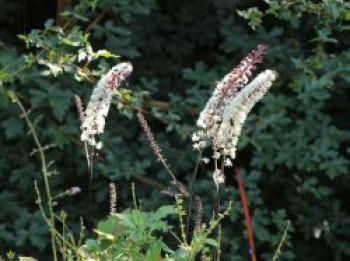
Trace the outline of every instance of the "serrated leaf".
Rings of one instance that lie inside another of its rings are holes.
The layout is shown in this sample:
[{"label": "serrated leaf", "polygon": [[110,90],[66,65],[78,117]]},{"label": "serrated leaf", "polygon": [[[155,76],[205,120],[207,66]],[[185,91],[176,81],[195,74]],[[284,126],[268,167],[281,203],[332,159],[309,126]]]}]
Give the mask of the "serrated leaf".
[{"label": "serrated leaf", "polygon": [[171,205],[166,205],[168,206],[162,206],[159,208],[157,210],[153,215],[154,218],[159,220],[164,218],[168,216],[169,215],[176,213],[175,207]]},{"label": "serrated leaf", "polygon": [[134,228],[135,226],[135,225],[131,219],[131,215],[129,214],[121,213],[123,214],[117,213],[112,215],[114,216],[121,220],[124,225],[129,227]]},{"label": "serrated leaf", "polygon": [[33,107],[38,107],[43,104],[43,103],[47,97],[47,93],[44,92],[40,90],[36,90],[34,89],[29,91],[32,96],[30,99],[30,101]]},{"label": "serrated leaf", "polygon": [[162,243],[161,240],[158,240],[152,244],[148,250],[146,256],[146,261],[151,261],[160,260],[161,258]]},{"label": "serrated leaf", "polygon": [[8,139],[11,139],[22,136],[23,134],[23,123],[20,119],[14,118],[10,118],[2,122],[1,126],[5,129],[5,134]]},{"label": "serrated leaf", "polygon": [[117,220],[114,218],[108,218],[107,220],[101,221],[98,224],[97,231],[108,234],[113,234],[114,231],[117,224]]},{"label": "serrated leaf", "polygon": [[71,93],[68,91],[63,91],[58,88],[54,86],[52,86],[49,90],[49,96],[48,94],[49,102],[49,103],[52,108],[52,112],[56,119],[60,121],[62,121],[65,115],[69,108],[70,104]]}]

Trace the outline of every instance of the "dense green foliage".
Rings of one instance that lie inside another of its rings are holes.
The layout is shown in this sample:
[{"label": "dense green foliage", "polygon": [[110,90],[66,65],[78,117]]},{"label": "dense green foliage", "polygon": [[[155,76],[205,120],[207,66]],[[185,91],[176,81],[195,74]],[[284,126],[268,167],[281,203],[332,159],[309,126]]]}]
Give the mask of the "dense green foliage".
[{"label": "dense green foliage", "polygon": [[[107,121],[107,131],[103,138],[105,146],[95,166],[92,190],[93,198],[89,198],[89,174],[86,167],[84,152],[79,141],[79,129],[73,97],[76,92],[87,101],[95,80],[117,60],[112,53],[119,55],[125,60],[131,60],[134,66],[134,75],[125,88],[132,90],[137,103],[148,109],[148,118],[167,159],[178,178],[188,184],[195,161],[190,135],[195,129],[195,121],[217,81],[231,69],[248,52],[259,43],[266,43],[271,47],[264,66],[275,69],[279,74],[278,82],[249,117],[239,145],[240,150],[235,164],[244,168],[244,180],[249,200],[259,260],[266,260],[271,256],[280,239],[287,220],[291,220],[292,227],[280,260],[345,260],[350,257],[350,210],[346,203],[350,183],[349,164],[350,112],[348,108],[350,72],[349,29],[350,9],[341,1],[334,0],[312,1],[252,1],[210,0],[177,1],[153,0],[109,0],[91,1],[85,0],[64,13],[73,20],[64,31],[49,19],[41,29],[27,35],[11,28],[21,28],[22,24],[13,17],[24,2],[1,1],[0,22],[8,26],[1,27],[0,58],[0,148],[0,255],[10,250],[37,257],[49,256],[49,233],[37,207],[33,180],[42,181],[34,144],[19,110],[6,94],[7,90],[15,90],[29,112],[43,144],[52,146],[46,150],[47,158],[53,161],[51,182],[54,196],[73,186],[82,187],[82,194],[57,200],[56,213],[63,209],[69,214],[67,220],[73,232],[79,232],[79,216],[82,216],[89,231],[108,213],[108,182],[115,181],[118,185],[118,208],[122,210],[131,207],[130,184],[135,181],[142,211],[152,211],[172,200],[159,192],[160,188],[168,185],[170,178],[153,157],[139,126],[130,110],[112,110]],[[222,204],[226,206],[229,200],[234,200],[233,210],[222,226],[222,260],[247,260],[248,248],[241,206],[232,170],[222,194]],[[210,169],[202,166],[194,189],[204,202],[205,222],[210,220],[215,193]],[[54,15],[26,7],[44,21]],[[84,31],[102,11],[103,17],[87,31]],[[93,50],[89,64],[85,59],[91,46]]]},{"label": "dense green foliage", "polygon": [[204,224],[197,228],[190,242],[177,238],[180,242],[177,249],[171,249],[164,241],[163,234],[171,231],[173,227],[165,220],[168,216],[180,213],[182,219],[185,214],[183,207],[183,202],[179,197],[176,201],[176,207],[169,205],[163,205],[155,211],[142,212],[137,208],[119,213],[112,213],[106,220],[100,221],[95,232],[99,235],[96,239],[90,239],[86,240],[85,244],[79,248],[78,255],[83,256],[87,261],[89,257],[98,260],[145,260],[149,261],[158,260],[167,260],[171,261],[176,260],[195,260],[195,257],[201,252],[201,260],[210,260],[210,250],[209,246],[218,246],[217,242],[210,237],[214,229],[223,218],[228,215],[231,205],[229,207],[218,220],[212,219],[208,225]]}]

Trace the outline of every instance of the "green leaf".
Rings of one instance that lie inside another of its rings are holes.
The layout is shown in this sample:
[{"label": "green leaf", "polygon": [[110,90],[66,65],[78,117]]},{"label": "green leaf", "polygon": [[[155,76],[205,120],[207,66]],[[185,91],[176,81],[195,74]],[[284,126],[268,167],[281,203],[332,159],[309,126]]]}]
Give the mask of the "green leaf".
[{"label": "green leaf", "polygon": [[37,259],[31,257],[27,257],[21,256],[19,257],[19,261],[37,261]]},{"label": "green leaf", "polygon": [[8,71],[4,69],[0,69],[0,81],[7,81],[11,79],[11,75]]},{"label": "green leaf", "polygon": [[131,218],[132,216],[128,213],[116,213],[112,215],[116,217],[117,217],[124,225],[129,227],[134,228],[135,226],[135,224],[134,224],[132,219]]},{"label": "green leaf", "polygon": [[331,43],[338,43],[338,40],[336,38],[330,37],[332,34],[332,33],[329,28],[324,28],[322,29],[317,31],[318,35],[317,37],[310,40],[312,42],[318,41],[326,43],[326,42]]},{"label": "green leaf", "polygon": [[1,126],[5,129],[5,134],[8,139],[13,139],[19,137],[23,135],[23,123],[20,119],[12,117],[2,122]]},{"label": "green leaf", "polygon": [[28,36],[26,35],[18,34],[17,36],[20,40],[25,41],[29,40],[28,39]]},{"label": "green leaf", "polygon": [[53,19],[49,19],[45,22],[44,26],[47,30],[48,29],[52,27],[54,23],[54,20]]},{"label": "green leaf", "polygon": [[30,99],[30,101],[33,107],[38,107],[44,104],[44,100],[45,101],[47,97],[47,93],[46,93],[43,91],[35,89],[29,91],[32,96]]},{"label": "green leaf", "polygon": [[107,50],[98,50],[98,51],[93,53],[92,55],[94,59],[96,59],[100,57],[110,58],[111,57],[116,58],[121,57],[114,54]]},{"label": "green leaf", "polygon": [[89,20],[88,18],[79,14],[75,12],[67,11],[65,11],[60,15],[65,16],[72,16],[76,18],[78,20],[80,20],[84,22],[88,22]]},{"label": "green leaf", "polygon": [[65,91],[62,90],[54,86],[50,86],[48,94],[49,102],[49,103],[52,108],[52,112],[56,119],[60,121],[62,121],[64,117],[70,106],[71,92],[67,90]]},{"label": "green leaf", "polygon": [[152,244],[151,245],[147,252],[146,257],[146,261],[154,261],[159,260],[161,259],[162,241],[160,240],[158,240]]},{"label": "green leaf", "polygon": [[152,216],[154,218],[159,220],[164,218],[168,216],[168,215],[175,214],[176,212],[175,207],[172,205],[164,205],[166,206],[162,206],[159,208],[157,210]]},{"label": "green leaf", "polygon": [[113,234],[115,230],[116,226],[118,222],[117,222],[116,218],[108,218],[107,220],[103,221],[101,221],[98,223],[97,230],[101,232],[109,234]]},{"label": "green leaf", "polygon": [[263,14],[257,7],[253,7],[246,10],[240,11],[242,10],[238,10],[237,13],[240,16],[244,18],[249,21],[248,22],[249,26],[254,30],[259,27],[261,26]]},{"label": "green leaf", "polygon": [[218,247],[218,244],[216,240],[209,238],[208,238],[205,240],[206,244],[207,244],[214,247]]}]

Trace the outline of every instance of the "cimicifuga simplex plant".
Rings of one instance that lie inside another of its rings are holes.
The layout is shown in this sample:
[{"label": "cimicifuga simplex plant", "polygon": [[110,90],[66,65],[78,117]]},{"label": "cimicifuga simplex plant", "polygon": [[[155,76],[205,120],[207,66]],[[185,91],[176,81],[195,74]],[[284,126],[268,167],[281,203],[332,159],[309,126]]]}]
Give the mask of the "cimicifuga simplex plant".
[{"label": "cimicifuga simplex plant", "polygon": [[[256,103],[264,96],[271,86],[277,75],[275,71],[271,70],[266,70],[262,72],[248,84],[249,80],[252,76],[257,64],[262,62],[262,57],[267,51],[267,45],[260,45],[249,54],[228,74],[218,83],[211,97],[203,110],[200,114],[196,125],[201,129],[192,135],[192,139],[194,143],[193,147],[200,152],[206,147],[211,147],[213,152],[214,168],[213,178],[217,187],[224,182],[224,174],[218,168],[217,161],[222,160],[225,166],[232,166],[232,161],[236,158],[237,144],[244,123],[248,114]],[[204,162],[209,162],[205,158]]]},{"label": "cimicifuga simplex plant", "polygon": [[[176,236],[168,227],[163,230],[172,234],[179,243],[179,249],[171,251],[165,246],[161,247],[165,257],[170,259],[179,255],[188,260],[194,260],[199,253],[204,257],[215,260],[220,260],[220,221],[228,212],[228,210],[220,214],[219,188],[225,184],[225,168],[233,166],[237,151],[237,146],[245,120],[254,106],[268,91],[277,77],[277,73],[270,69],[262,71],[253,79],[253,73],[262,60],[268,49],[267,45],[259,45],[252,51],[230,72],[224,78],[218,82],[212,95],[201,112],[197,121],[198,130],[192,135],[193,147],[198,153],[198,158],[188,190],[177,178],[163,154],[146,119],[146,113],[141,107],[131,106],[137,114],[138,121],[155,156],[168,172],[172,179],[168,189],[163,190],[164,194],[174,196],[176,200],[174,211],[178,213],[180,224],[180,236]],[[81,139],[86,145],[87,158],[93,156],[94,150],[101,150],[103,145],[101,141],[97,139],[97,135],[102,134],[105,128],[106,120],[113,96],[120,84],[130,76],[133,68],[130,62],[123,62],[115,66],[100,79],[93,91],[85,111],[80,97],[76,97],[76,102],[78,109],[81,125]],[[202,220],[202,202],[199,195],[194,195],[193,190],[198,166],[201,162],[213,164],[213,181],[217,189],[217,200],[213,203],[214,215],[208,226]],[[99,234],[100,239],[111,239],[110,245],[116,244],[110,248],[116,250],[118,238],[113,231],[104,231]],[[85,244],[81,252],[84,257],[88,258],[97,257],[93,252],[91,246]],[[120,226],[124,221],[115,209],[115,202],[111,208],[111,215]],[[190,225],[191,219],[192,200],[196,210],[194,223]],[[210,158],[204,158],[202,152],[207,149],[212,152]],[[255,259],[254,246],[250,245],[251,259]],[[185,199],[188,203],[187,210],[182,206]],[[209,255],[208,245],[214,249]],[[187,215],[187,223],[182,219]],[[191,232],[189,227],[195,227]],[[216,241],[209,238],[216,237]],[[166,213],[171,214],[172,210]]]}]

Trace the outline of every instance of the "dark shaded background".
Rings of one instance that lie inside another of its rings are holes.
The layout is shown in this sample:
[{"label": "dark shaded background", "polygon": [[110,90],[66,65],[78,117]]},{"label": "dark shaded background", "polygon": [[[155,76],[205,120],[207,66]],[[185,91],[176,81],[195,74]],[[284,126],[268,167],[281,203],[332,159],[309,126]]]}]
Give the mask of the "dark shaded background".
[{"label": "dark shaded background", "polygon": [[[187,184],[195,161],[190,136],[195,129],[195,121],[217,81],[236,65],[242,57],[258,44],[265,43],[271,47],[262,68],[274,68],[279,74],[279,81],[249,117],[239,146],[240,152],[235,164],[244,168],[244,178],[251,210],[259,260],[268,260],[279,240],[287,219],[292,221],[292,229],[280,260],[346,260],[350,255],[349,235],[350,219],[347,201],[349,190],[349,140],[350,134],[348,102],[349,98],[350,60],[348,32],[344,24],[348,21],[349,12],[344,3],[333,1],[283,1],[276,13],[263,1],[198,0],[188,1],[142,0],[138,1],[100,0],[96,10],[84,13],[91,21],[104,11],[104,16],[92,29],[90,39],[95,49],[109,49],[134,63],[135,72],[127,87],[137,92],[144,92],[150,123],[168,161],[179,178]],[[159,193],[159,188],[169,183],[169,178],[153,157],[134,117],[130,120],[113,109],[109,116],[103,156],[105,160],[97,164],[93,184],[93,203],[88,200],[88,179],[83,152],[79,145],[79,130],[72,98],[76,92],[87,100],[93,85],[89,83],[77,83],[70,74],[47,78],[40,76],[36,69],[22,72],[7,88],[15,88],[23,97],[28,108],[32,107],[36,96],[34,90],[53,90],[64,108],[62,118],[55,117],[55,106],[48,101],[34,106],[33,117],[41,117],[36,127],[43,141],[58,146],[48,152],[48,157],[54,160],[59,174],[52,179],[55,194],[73,186],[80,186],[83,191],[78,196],[61,200],[56,207],[57,212],[63,209],[68,213],[73,232],[77,229],[79,216],[83,216],[90,232],[98,220],[108,214],[108,182],[116,181],[120,192],[119,209],[130,207],[130,183],[136,182],[138,196],[145,211],[172,200]],[[11,249],[22,254],[35,256],[42,260],[47,260],[49,249],[48,232],[35,204],[33,180],[40,179],[40,169],[37,159],[30,155],[34,145],[14,105],[1,97],[0,107],[0,255]],[[48,18],[55,18],[60,1],[0,1],[0,59],[2,67],[9,56],[17,57],[28,51],[15,35],[27,33],[34,28],[41,28]],[[232,169],[227,169],[227,185],[223,193],[223,205],[232,198],[235,202],[235,210],[223,226],[223,249],[222,260],[247,260],[247,243],[241,206]],[[201,166],[195,190],[207,205],[204,210],[208,221],[211,214],[215,189],[211,177],[210,167]],[[244,9],[255,7],[266,14],[255,31],[250,28],[247,21],[236,13]],[[80,22],[79,26],[84,30],[90,22]],[[315,236],[317,230],[321,231],[320,237]]]}]

